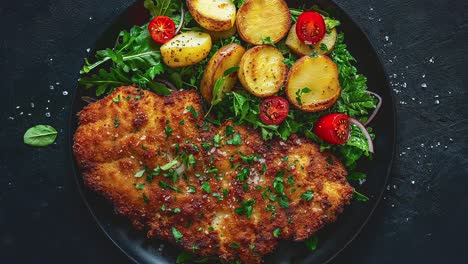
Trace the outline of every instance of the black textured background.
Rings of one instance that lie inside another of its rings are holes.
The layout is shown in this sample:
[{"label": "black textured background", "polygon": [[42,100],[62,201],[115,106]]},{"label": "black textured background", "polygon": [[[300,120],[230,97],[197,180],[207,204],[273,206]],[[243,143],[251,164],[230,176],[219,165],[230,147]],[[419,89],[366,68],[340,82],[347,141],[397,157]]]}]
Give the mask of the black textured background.
[{"label": "black textured background", "polygon": [[[467,86],[468,40],[468,1],[379,0],[336,0],[338,4],[364,29],[383,60],[396,98],[399,130],[397,155],[384,199],[359,237],[332,263],[462,263],[468,259],[468,253],[466,249],[468,208],[468,106]],[[96,224],[82,202],[66,160],[66,148],[65,136],[72,97],[70,96],[87,50],[116,16],[134,1],[129,0],[17,0],[1,2],[0,7],[0,86],[3,95],[0,111],[0,263],[128,263],[128,259],[108,240]],[[31,148],[22,144],[22,137],[26,129],[35,124],[51,124],[61,132],[56,143],[46,148]]]}]

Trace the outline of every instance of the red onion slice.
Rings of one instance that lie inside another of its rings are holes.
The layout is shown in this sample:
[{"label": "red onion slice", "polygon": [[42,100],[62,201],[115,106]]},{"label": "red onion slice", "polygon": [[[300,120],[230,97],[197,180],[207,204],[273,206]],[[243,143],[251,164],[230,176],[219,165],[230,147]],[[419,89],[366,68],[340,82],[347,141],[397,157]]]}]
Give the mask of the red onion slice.
[{"label": "red onion slice", "polygon": [[368,147],[370,152],[373,153],[374,153],[374,146],[371,137],[369,133],[365,127],[361,122],[354,118],[350,117],[349,118],[350,123],[354,124],[354,125],[358,126],[361,131],[365,136],[368,142]]},{"label": "red onion slice", "polygon": [[381,107],[383,101],[381,96],[376,93],[369,91],[364,91],[367,93],[373,96],[378,99],[378,102],[376,107],[373,112],[370,116],[367,121],[364,125],[365,126],[366,126],[372,121],[379,111]]},{"label": "red onion slice", "polygon": [[185,11],[182,5],[181,10],[181,17],[180,22],[175,32],[175,35],[177,35],[180,31],[182,28],[184,24],[185,15]]},{"label": "red onion slice", "polygon": [[170,89],[173,90],[177,90],[177,88],[170,82],[166,80],[158,78],[155,78],[154,81],[161,83],[165,85]]},{"label": "red onion slice", "polygon": [[93,103],[98,101],[97,99],[87,96],[82,96],[81,98],[84,102],[89,103]]}]

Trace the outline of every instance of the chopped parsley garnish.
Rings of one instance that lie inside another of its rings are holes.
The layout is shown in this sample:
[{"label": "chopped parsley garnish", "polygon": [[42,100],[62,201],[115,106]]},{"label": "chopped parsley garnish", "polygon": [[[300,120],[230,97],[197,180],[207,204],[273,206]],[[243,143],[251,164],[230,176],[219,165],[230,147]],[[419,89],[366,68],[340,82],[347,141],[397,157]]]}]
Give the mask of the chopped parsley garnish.
[{"label": "chopped parsley garnish", "polygon": [[206,150],[210,149],[211,145],[210,143],[203,143],[201,144],[203,149]]},{"label": "chopped parsley garnish", "polygon": [[117,97],[113,98],[112,97],[112,101],[116,103],[120,102],[120,93]]},{"label": "chopped parsley garnish", "polygon": [[183,236],[183,234],[174,227],[172,227],[172,233],[176,242],[179,242]]},{"label": "chopped parsley garnish", "polygon": [[166,211],[166,206],[163,204],[160,209],[162,210],[160,211],[164,211],[162,212]]},{"label": "chopped parsley garnish", "polygon": [[166,189],[168,188],[179,193],[183,193],[181,192],[183,191],[178,188],[174,186],[170,185],[165,182],[161,181],[159,181],[158,184],[161,188],[165,190]]},{"label": "chopped parsley garnish", "polygon": [[271,215],[270,220],[274,219],[276,216],[276,206],[272,205],[268,204],[270,205],[266,205],[266,211],[269,212],[271,211]]},{"label": "chopped parsley garnish", "polygon": [[233,209],[239,215],[246,215],[248,219],[250,219],[253,211],[253,205],[257,202],[254,200],[245,200],[241,202],[241,207]]},{"label": "chopped parsley garnish", "polygon": [[138,190],[143,190],[145,186],[145,184],[143,183],[139,184],[136,186],[137,191]]},{"label": "chopped parsley garnish", "polygon": [[198,118],[199,116],[198,112],[195,111],[197,110],[193,109],[195,108],[191,106],[187,106],[186,109],[187,110],[191,113],[194,118]]},{"label": "chopped parsley garnish", "polygon": [[236,243],[237,242],[232,242],[229,246],[229,247],[234,248],[240,248],[240,244]]},{"label": "chopped parsley garnish", "polygon": [[174,213],[180,213],[181,211],[181,209],[180,208],[176,208],[171,211]]},{"label": "chopped parsley garnish", "polygon": [[115,128],[119,127],[120,123],[119,125],[119,117],[116,115],[114,119],[114,126]]},{"label": "chopped parsley garnish", "polygon": [[146,171],[146,169],[142,169],[144,170],[139,171],[136,173],[135,173],[134,177],[139,178],[143,176]]},{"label": "chopped parsley garnish", "polygon": [[183,120],[179,121],[179,125],[184,125],[185,124],[185,120],[181,119]]},{"label": "chopped parsley garnish", "polygon": [[196,187],[191,185],[189,185],[188,193],[195,193],[196,191]]},{"label": "chopped parsley garnish", "polygon": [[175,159],[166,164],[160,167],[161,170],[166,171],[172,168],[178,164],[178,163],[177,159]]},{"label": "chopped parsley garnish", "polygon": [[290,185],[296,184],[295,183],[295,182],[292,175],[289,175],[287,180],[287,184]]},{"label": "chopped parsley garnish", "polygon": [[208,181],[207,181],[203,183],[201,187],[203,191],[204,191],[209,194],[211,191],[210,186]]},{"label": "chopped parsley garnish", "polygon": [[214,145],[217,147],[218,147],[222,139],[222,137],[220,135],[216,134],[213,138]]},{"label": "chopped parsley garnish", "polygon": [[249,171],[248,167],[243,167],[241,171],[237,174],[237,180],[242,181],[248,180],[247,179],[250,174],[250,169]]},{"label": "chopped parsley garnish", "polygon": [[334,163],[334,161],[332,157],[330,156],[329,155],[326,159],[327,163],[330,163],[328,164],[333,165]]},{"label": "chopped parsley garnish", "polygon": [[148,204],[150,201],[150,200],[146,195],[144,192],[142,195],[144,202]]},{"label": "chopped parsley garnish", "polygon": [[169,126],[165,126],[166,140],[172,135],[172,128]]},{"label": "chopped parsley garnish", "polygon": [[216,192],[217,193],[213,193],[212,196],[217,198],[217,201],[219,201],[223,200],[223,198],[221,194]]},{"label": "chopped parsley garnish", "polygon": [[235,134],[232,138],[227,140],[226,142],[227,144],[239,146],[242,145],[242,140],[238,132],[237,134]]},{"label": "chopped parsley garnish", "polygon": [[233,127],[229,125],[227,127],[226,125],[225,135],[228,136],[233,135],[235,131]]},{"label": "chopped parsley garnish", "polygon": [[211,173],[215,173],[219,171],[216,167],[213,167],[213,168],[206,170],[205,173],[207,174]]},{"label": "chopped parsley garnish", "polygon": [[305,200],[306,201],[310,201],[312,200],[314,196],[314,192],[312,190],[308,190],[301,195],[301,199]]},{"label": "chopped parsley garnish", "polygon": [[188,158],[188,164],[191,165],[195,165],[197,162],[194,156],[192,155],[194,154],[190,154]]},{"label": "chopped parsley garnish", "polygon": [[276,238],[278,238],[281,233],[281,230],[278,228],[276,228],[273,232],[273,236]]},{"label": "chopped parsley garnish", "polygon": [[280,207],[284,208],[288,208],[289,206],[289,200],[287,196],[285,195],[281,195],[279,201],[278,200]]}]

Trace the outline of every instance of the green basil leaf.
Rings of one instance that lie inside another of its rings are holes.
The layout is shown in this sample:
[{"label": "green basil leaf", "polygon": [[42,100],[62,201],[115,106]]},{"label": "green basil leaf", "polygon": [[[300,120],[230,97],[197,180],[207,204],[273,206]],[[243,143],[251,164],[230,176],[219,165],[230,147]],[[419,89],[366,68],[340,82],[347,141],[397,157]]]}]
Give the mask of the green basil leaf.
[{"label": "green basil leaf", "polygon": [[58,132],[52,127],[48,125],[36,125],[36,126],[29,128],[25,133],[23,137],[24,143],[25,144],[32,146],[38,147],[42,147],[47,146],[55,142],[56,138],[57,138]]}]

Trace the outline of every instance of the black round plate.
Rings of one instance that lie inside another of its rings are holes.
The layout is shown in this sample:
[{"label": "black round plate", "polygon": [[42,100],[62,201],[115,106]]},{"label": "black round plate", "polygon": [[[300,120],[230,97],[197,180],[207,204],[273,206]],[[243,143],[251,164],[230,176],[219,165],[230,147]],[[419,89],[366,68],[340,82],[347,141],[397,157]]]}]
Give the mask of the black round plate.
[{"label": "black round plate", "polygon": [[[376,207],[384,191],[390,170],[394,153],[396,132],[395,111],[391,90],[383,67],[374,49],[365,34],[347,14],[334,3],[328,0],[318,0],[317,4],[342,22],[339,30],[345,33],[345,41],[351,53],[357,60],[356,68],[368,78],[368,85],[369,89],[381,95],[384,102],[380,112],[372,124],[376,135],[375,144],[375,155],[372,161],[363,160],[359,165],[361,171],[367,173],[367,181],[358,189],[370,197],[368,202],[353,201],[351,205],[346,207],[344,213],[338,217],[338,221],[328,226],[319,232],[319,247],[315,252],[311,252],[301,243],[282,241],[275,252],[264,257],[266,263],[325,263],[329,261],[350,243],[363,227]],[[167,243],[147,239],[145,234],[134,230],[128,220],[115,214],[112,205],[101,197],[85,188],[79,171],[76,164],[72,164],[81,194],[91,213],[108,237],[131,259],[139,263],[174,263],[180,250]],[[145,23],[149,18],[142,15],[149,13],[144,9],[142,1],[138,1],[117,18],[96,43],[95,50],[99,50],[112,46],[118,33],[124,29],[129,29],[132,25]],[[70,122],[71,128],[69,137],[70,143],[77,128],[77,114],[86,104],[81,100],[81,96],[88,95],[86,91],[78,87],[75,91]],[[307,0],[300,1],[287,1],[290,7],[297,7],[303,4],[310,5]]]}]

